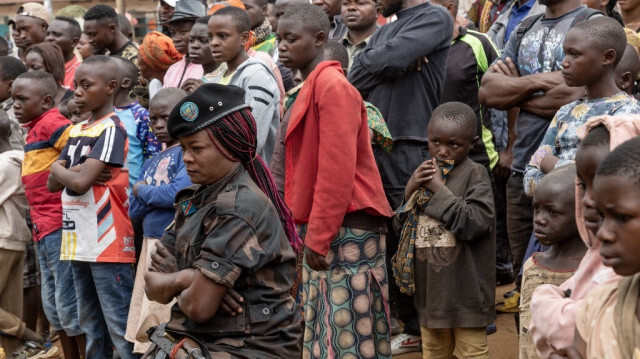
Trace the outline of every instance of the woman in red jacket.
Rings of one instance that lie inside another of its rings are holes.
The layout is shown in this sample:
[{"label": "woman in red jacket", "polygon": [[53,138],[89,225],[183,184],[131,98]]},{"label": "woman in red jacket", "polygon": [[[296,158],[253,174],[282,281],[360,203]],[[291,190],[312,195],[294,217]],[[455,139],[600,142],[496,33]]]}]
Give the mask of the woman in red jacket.
[{"label": "woman in red jacket", "polygon": [[324,45],[329,31],[329,23],[319,7],[309,4],[300,4],[289,9],[279,20],[278,27],[280,60],[286,67],[299,69],[305,81],[293,105],[285,139],[285,199],[300,230],[305,246],[305,259],[302,270],[304,307],[305,311],[304,357],[319,358],[339,358],[351,356],[361,358],[390,358],[387,275],[385,261],[385,240],[386,220],[392,213],[385,196],[372,151],[365,107],[360,94],[347,81],[338,62],[323,62]]}]

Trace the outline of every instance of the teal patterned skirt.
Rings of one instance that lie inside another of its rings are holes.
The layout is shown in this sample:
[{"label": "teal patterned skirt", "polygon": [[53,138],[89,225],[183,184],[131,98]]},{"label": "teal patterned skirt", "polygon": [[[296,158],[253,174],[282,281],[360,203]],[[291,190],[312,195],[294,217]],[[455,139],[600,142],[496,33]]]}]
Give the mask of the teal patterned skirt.
[{"label": "teal patterned skirt", "polygon": [[[304,315],[305,321],[303,358],[341,359],[362,358],[391,358],[388,294],[388,281],[385,260],[385,235],[380,233],[342,227],[331,244],[327,259],[330,268],[326,271],[318,272],[311,269],[304,262],[302,269]],[[300,233],[303,240],[306,233],[302,227]]]}]

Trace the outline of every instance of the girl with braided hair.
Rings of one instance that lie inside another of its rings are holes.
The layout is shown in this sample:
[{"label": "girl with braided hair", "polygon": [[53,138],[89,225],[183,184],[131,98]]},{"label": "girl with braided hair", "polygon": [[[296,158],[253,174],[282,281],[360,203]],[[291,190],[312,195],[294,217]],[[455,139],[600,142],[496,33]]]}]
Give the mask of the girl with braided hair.
[{"label": "girl with braided hair", "polygon": [[[290,212],[276,188],[272,177],[261,157],[256,154],[256,125],[249,108],[244,102],[244,91],[238,87],[213,84],[204,84],[176,105],[169,116],[168,131],[170,136],[180,140],[187,174],[195,185],[178,192],[175,203],[177,211],[174,223],[168,229],[152,258],[150,270],[145,276],[147,296],[152,300],[167,304],[176,297],[177,303],[173,306],[170,321],[150,335],[152,342],[167,333],[175,340],[172,352],[189,351],[189,341],[200,342],[204,354],[227,353],[236,358],[269,358],[300,357],[301,319],[291,291],[295,277],[296,255],[301,246]],[[241,297],[239,309],[229,315],[226,292]],[[164,346],[158,343],[147,352],[146,357],[153,358]]]}]

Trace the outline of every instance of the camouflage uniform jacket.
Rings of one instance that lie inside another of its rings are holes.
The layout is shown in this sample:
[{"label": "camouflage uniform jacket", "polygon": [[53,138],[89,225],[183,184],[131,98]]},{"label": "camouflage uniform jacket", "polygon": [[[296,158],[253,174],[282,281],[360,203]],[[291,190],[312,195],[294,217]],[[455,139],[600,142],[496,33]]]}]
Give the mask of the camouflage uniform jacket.
[{"label": "camouflage uniform jacket", "polygon": [[228,353],[214,358],[299,358],[302,352],[298,344],[301,337],[301,319],[293,299],[289,294],[295,275],[296,256],[287,239],[276,209],[268,198],[253,181],[243,167],[240,167],[216,183],[206,187],[195,185],[180,191],[176,197],[177,213],[174,222],[161,241],[175,254],[179,269],[195,268],[215,283],[236,290],[245,298],[243,312],[233,317],[220,310],[206,323],[196,323],[183,314],[176,303],[173,308],[169,328],[191,334],[206,344],[211,353]]}]

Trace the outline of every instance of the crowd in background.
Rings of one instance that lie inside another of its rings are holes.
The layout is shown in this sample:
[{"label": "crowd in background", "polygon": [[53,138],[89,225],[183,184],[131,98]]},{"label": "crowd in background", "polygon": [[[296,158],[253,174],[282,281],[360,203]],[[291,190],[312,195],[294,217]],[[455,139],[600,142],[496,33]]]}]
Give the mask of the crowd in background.
[{"label": "crowd in background", "polygon": [[[534,0],[475,0],[463,17],[459,0],[230,0],[208,4],[199,0],[160,0],[157,15],[162,28],[135,41],[130,21],[108,4],[93,5],[78,18],[49,14],[41,3],[22,3],[11,21],[11,39],[0,38],[0,339],[6,358],[284,358],[390,358],[398,353],[421,352],[423,358],[490,358],[487,336],[496,331],[496,313],[514,313],[521,358],[632,358],[640,354],[640,248],[636,239],[640,214],[640,110],[637,81],[640,70],[640,1]],[[496,285],[515,285],[496,306]]]}]

